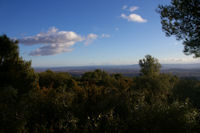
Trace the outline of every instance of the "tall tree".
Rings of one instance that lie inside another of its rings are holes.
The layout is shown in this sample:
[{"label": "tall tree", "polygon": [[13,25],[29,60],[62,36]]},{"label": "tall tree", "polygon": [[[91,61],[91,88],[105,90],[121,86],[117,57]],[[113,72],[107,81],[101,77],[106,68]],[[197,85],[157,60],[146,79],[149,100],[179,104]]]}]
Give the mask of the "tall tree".
[{"label": "tall tree", "polygon": [[183,42],[184,48],[184,52],[187,56],[188,55],[194,54],[194,57],[200,57],[200,0],[171,0],[171,4],[169,5],[159,5],[158,12],[159,13],[160,13],[162,28],[163,30],[166,34],[166,36],[172,36],[172,35],[176,36],[177,41],[178,40],[182,40]]},{"label": "tall tree", "polygon": [[34,71],[31,67],[31,62],[29,61],[24,61],[19,55],[18,45],[18,41],[13,40],[9,39],[6,35],[2,35],[1,37],[0,35],[0,87],[3,87],[10,86],[16,89],[20,93],[24,93],[33,88],[36,87],[37,81],[37,76],[34,72]]},{"label": "tall tree", "polygon": [[151,76],[155,75],[159,75],[160,74],[160,70],[161,66],[157,59],[152,57],[151,55],[146,55],[144,59],[139,60],[139,64],[141,68],[140,72],[141,72],[142,75],[150,76],[153,75]]},{"label": "tall tree", "polygon": [[32,90],[37,87],[37,76],[34,72],[34,71],[31,67],[31,62],[29,61],[25,61],[19,56],[18,41],[10,39],[6,35],[2,35],[1,37],[0,35],[0,126],[0,132],[24,132],[25,130],[25,126],[26,122],[25,115],[27,111],[27,110],[23,109],[29,104],[26,102],[27,95],[30,90]]}]

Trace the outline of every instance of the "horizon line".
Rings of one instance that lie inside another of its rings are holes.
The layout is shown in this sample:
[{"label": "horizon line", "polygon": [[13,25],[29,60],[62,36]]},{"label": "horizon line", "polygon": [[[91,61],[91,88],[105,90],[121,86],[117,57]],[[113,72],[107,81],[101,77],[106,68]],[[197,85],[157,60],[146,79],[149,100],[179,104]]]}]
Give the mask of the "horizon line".
[{"label": "horizon line", "polygon": [[[106,66],[104,67],[109,66],[127,66],[138,65],[139,67],[139,64],[113,64],[105,65],[107,64],[104,64],[100,65],[78,65],[66,66],[68,65],[64,66],[31,66],[34,68],[47,68],[62,67],[99,67]],[[193,63],[159,63],[162,65],[193,65],[200,64],[200,63],[195,62]]]}]

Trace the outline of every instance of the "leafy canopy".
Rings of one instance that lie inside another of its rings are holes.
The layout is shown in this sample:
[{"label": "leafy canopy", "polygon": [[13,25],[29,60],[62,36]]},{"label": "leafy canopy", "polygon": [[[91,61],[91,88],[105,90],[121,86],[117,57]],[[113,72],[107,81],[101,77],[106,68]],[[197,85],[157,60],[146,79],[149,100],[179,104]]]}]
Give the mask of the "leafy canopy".
[{"label": "leafy canopy", "polygon": [[160,74],[160,70],[161,66],[157,59],[153,57],[150,55],[146,55],[144,59],[139,60],[139,64],[141,68],[141,69],[140,71],[142,75],[151,76],[158,75]]},{"label": "leafy canopy", "polygon": [[13,40],[8,38],[6,35],[2,35],[1,37],[0,35],[0,88],[2,87],[11,86],[18,90],[19,93],[24,93],[29,90],[35,88],[37,83],[37,76],[34,72],[34,71],[31,67],[31,62],[29,61],[25,61],[19,56],[18,41]]},{"label": "leafy canopy", "polygon": [[176,36],[177,41],[178,40],[183,40],[184,50],[184,54],[189,55],[194,54],[194,57],[200,57],[200,0],[172,0],[170,5],[159,5],[158,12],[159,13],[160,13],[162,28],[163,30],[166,34],[166,36],[172,36],[172,35]]}]

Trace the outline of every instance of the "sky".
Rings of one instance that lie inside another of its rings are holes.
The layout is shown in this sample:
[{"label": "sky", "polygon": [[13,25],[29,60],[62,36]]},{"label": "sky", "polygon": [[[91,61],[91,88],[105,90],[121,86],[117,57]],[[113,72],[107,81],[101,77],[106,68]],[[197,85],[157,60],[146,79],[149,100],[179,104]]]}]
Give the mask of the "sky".
[{"label": "sky", "polygon": [[10,38],[19,40],[19,47],[20,55],[26,60],[32,60],[32,67],[46,67],[69,66],[108,65],[124,65],[137,64],[140,59],[144,58],[145,55],[149,54],[158,59],[160,63],[166,64],[183,63],[199,63],[200,59],[194,59],[192,55],[187,57],[183,52],[183,46],[181,41],[176,41],[175,37],[166,37],[160,22],[160,17],[156,10],[159,4],[169,4],[170,0],[0,0],[0,35],[5,34]]}]

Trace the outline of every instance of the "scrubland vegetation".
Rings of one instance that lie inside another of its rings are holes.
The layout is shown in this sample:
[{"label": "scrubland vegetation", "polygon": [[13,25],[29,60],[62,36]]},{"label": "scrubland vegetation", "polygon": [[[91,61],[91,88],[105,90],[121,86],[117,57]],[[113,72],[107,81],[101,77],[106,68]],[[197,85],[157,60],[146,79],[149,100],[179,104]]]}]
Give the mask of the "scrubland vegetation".
[{"label": "scrubland vegetation", "polygon": [[[91,72],[87,72],[80,77],[74,77],[69,74],[64,72],[56,73],[50,70],[39,73],[34,72],[30,62],[25,61],[19,55],[18,42],[8,38],[6,35],[0,36],[0,133],[64,133],[68,132],[73,133],[127,133],[131,132],[144,133],[200,133],[200,81],[195,79],[181,79],[171,74],[166,74],[160,73],[161,66],[156,58],[148,55],[139,61],[140,69],[140,75],[135,77],[125,77],[120,74],[109,74],[104,71],[98,70]],[[199,39],[200,33],[199,22],[200,0],[172,0],[170,6],[160,6],[158,11],[161,16],[162,27],[167,36],[174,35],[178,40],[182,40],[184,45],[184,52],[189,55],[193,55],[200,58],[200,50]]]},{"label": "scrubland vegetation", "polygon": [[85,133],[90,132],[152,132],[168,132],[199,132],[200,128],[199,110],[200,108],[200,81],[193,79],[181,79],[170,74],[164,74],[160,73],[161,66],[156,58],[149,55],[139,61],[140,68],[140,75],[136,77],[125,77],[120,74],[114,74],[110,75],[104,71],[98,70],[91,72],[86,72],[81,78],[73,77],[69,74],[64,72],[56,73],[50,70],[36,74],[31,66],[31,62],[24,61],[19,55],[17,41],[13,41],[4,35],[0,37],[1,50],[0,57],[0,105],[0,132],[4,133],[11,132],[31,132],[35,133],[40,132],[72,132],[76,133],[81,132]]}]

